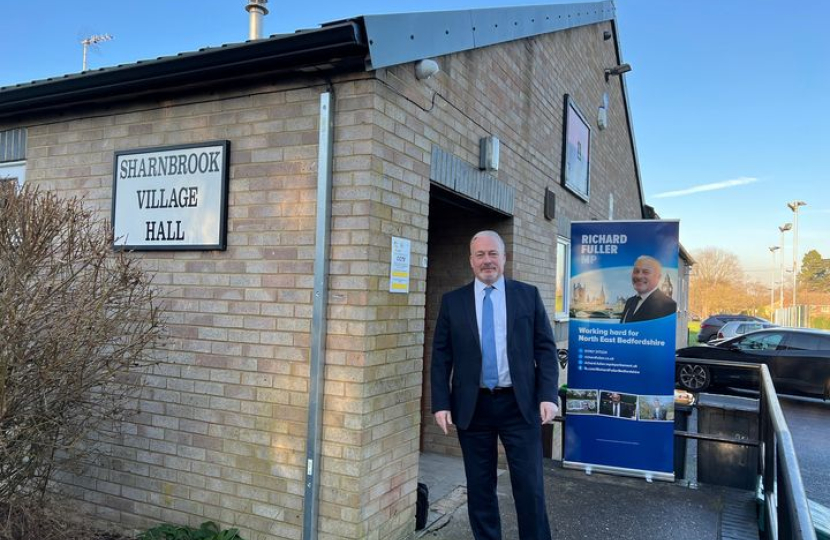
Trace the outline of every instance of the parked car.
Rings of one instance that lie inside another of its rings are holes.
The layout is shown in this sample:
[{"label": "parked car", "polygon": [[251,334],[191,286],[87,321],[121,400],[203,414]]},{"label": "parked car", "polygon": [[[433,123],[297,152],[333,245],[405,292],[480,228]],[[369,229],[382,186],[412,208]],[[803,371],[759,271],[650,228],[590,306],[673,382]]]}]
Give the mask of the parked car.
[{"label": "parked car", "polygon": [[718,330],[714,339],[721,341],[725,340],[754,331],[769,328],[777,327],[777,325],[756,321],[729,321]]},{"label": "parked car", "polygon": [[757,322],[770,323],[770,321],[757,317],[746,315],[719,314],[710,316],[701,323],[700,330],[698,334],[697,341],[701,343],[706,343],[715,337],[719,329],[726,323],[732,321],[753,321]]},{"label": "parked car", "polygon": [[809,395],[826,399],[830,398],[830,331],[779,327],[756,331],[721,342],[713,346],[696,346],[679,349],[676,353],[676,381],[681,388],[698,393],[716,385],[758,389],[758,375],[756,371],[722,366],[711,366],[695,363],[694,359],[706,359],[767,365],[777,392]]}]

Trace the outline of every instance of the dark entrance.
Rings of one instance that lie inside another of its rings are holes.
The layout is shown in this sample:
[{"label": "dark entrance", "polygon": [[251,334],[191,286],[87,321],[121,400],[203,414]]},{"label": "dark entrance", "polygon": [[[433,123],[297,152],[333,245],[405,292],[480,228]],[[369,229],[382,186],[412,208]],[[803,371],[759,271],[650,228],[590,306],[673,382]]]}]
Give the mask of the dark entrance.
[{"label": "dark entrance", "polygon": [[420,448],[422,452],[433,452],[439,454],[461,456],[455,437],[446,437],[433,422],[430,407],[431,398],[429,381],[432,339],[442,295],[446,292],[463,285],[472,279],[472,272],[469,263],[469,242],[472,235],[481,230],[489,229],[499,233],[508,247],[508,258],[505,270],[506,275],[511,275],[510,246],[512,242],[512,219],[488,207],[432,184],[430,195],[429,221],[428,260],[426,283],[423,384],[422,397],[422,418]]}]

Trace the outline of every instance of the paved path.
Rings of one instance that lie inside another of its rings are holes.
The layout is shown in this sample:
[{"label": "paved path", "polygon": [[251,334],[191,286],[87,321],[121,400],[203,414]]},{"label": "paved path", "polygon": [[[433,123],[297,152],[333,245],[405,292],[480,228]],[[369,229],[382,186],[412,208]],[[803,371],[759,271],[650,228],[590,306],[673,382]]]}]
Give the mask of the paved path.
[{"label": "paved path", "polygon": [[807,497],[825,506],[830,508],[830,447],[830,402],[807,398],[796,398],[781,396],[780,400],[788,426],[792,434]]},{"label": "paved path", "polygon": [[[752,511],[751,493],[712,486],[702,486],[695,491],[677,484],[661,482],[648,483],[644,480],[599,474],[587,475],[581,471],[561,469],[557,463],[551,461],[545,472],[548,497],[548,510],[553,530],[553,540],[572,540],[613,538],[619,540],[715,540],[720,539],[724,510],[730,507],[739,515]],[[435,503],[447,504],[446,515],[421,532],[420,538],[440,540],[471,540],[462,487],[460,494],[457,490],[454,496]],[[499,494],[504,539],[518,539],[518,533],[507,473],[499,477]]]}]

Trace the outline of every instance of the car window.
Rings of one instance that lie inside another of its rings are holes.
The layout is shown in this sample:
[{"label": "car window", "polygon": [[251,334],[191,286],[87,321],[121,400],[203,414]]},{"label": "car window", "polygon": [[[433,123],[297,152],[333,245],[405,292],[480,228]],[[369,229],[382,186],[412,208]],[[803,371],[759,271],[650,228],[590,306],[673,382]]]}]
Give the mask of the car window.
[{"label": "car window", "polygon": [[800,333],[791,333],[788,337],[785,343],[785,348],[788,350],[819,350],[823,348],[830,348],[827,343],[823,343],[825,338],[822,336]]},{"label": "car window", "polygon": [[753,334],[745,336],[732,343],[736,346],[741,350],[775,350],[784,338],[783,334],[778,332],[766,332],[768,333]]}]

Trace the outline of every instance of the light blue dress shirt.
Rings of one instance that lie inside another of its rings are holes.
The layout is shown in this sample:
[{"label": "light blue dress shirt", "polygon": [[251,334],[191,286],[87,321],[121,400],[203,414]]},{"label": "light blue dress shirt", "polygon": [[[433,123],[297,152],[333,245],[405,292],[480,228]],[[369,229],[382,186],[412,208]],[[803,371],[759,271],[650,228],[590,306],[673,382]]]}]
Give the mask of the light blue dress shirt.
[{"label": "light blue dress shirt", "polygon": [[[498,387],[505,387],[512,386],[512,381],[510,376],[507,352],[507,326],[505,281],[502,275],[497,282],[493,284],[494,290],[489,294],[493,304],[496,347],[498,371]],[[485,295],[484,289],[488,286],[477,279],[474,283],[475,293],[475,306],[479,337],[479,343],[481,343],[482,319],[482,308]],[[485,387],[482,380],[479,385]]]}]

